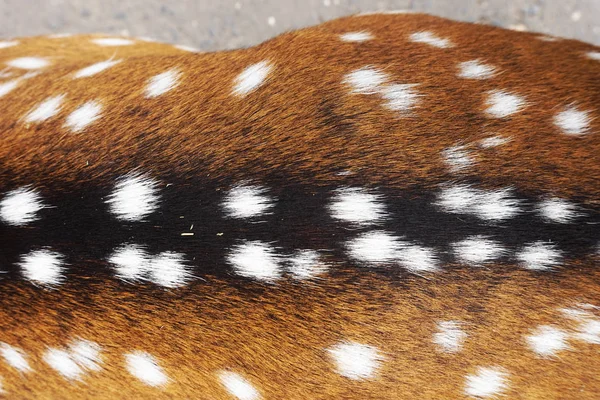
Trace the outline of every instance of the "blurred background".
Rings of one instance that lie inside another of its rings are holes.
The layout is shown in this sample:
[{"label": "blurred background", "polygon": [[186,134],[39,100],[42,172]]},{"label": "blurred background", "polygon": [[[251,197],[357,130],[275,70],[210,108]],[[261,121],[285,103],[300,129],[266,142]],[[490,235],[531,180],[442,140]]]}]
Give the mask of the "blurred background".
[{"label": "blurred background", "polygon": [[520,30],[536,31],[559,36],[574,38],[600,45],[600,0],[398,0],[394,1],[342,0],[183,0],[176,1],[159,0],[0,0],[0,38],[57,33],[83,33],[98,32],[151,38],[176,44],[192,46],[203,51],[238,48],[253,45],[285,31],[307,26],[338,17],[361,12],[404,9],[420,11],[464,21],[478,22]]}]

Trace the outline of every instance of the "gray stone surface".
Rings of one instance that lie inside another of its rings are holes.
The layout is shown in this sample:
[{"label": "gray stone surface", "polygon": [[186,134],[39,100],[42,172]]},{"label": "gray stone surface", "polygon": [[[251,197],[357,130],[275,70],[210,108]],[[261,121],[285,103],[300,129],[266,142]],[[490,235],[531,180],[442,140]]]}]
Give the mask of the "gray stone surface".
[{"label": "gray stone surface", "polygon": [[476,21],[515,29],[530,30],[561,36],[575,38],[600,45],[600,0],[398,0],[394,1],[340,0],[227,0],[223,1],[195,0],[163,1],[157,0],[0,0],[0,38],[65,32],[74,33],[103,32],[107,33],[149,37],[168,42],[193,46],[203,50],[229,49],[253,45],[285,31],[306,26],[353,13],[382,10],[411,9],[465,21]]}]

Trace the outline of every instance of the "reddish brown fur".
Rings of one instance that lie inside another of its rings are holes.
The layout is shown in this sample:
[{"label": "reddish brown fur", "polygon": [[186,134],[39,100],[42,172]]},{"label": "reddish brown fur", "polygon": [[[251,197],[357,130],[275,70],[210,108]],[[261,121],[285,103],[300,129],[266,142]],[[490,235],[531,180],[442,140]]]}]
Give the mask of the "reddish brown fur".
[{"label": "reddish brown fur", "polygon": [[[561,106],[575,102],[583,109],[596,110],[600,102],[600,64],[581,55],[598,48],[569,39],[550,43],[533,39],[536,35],[450,21],[423,15],[377,15],[345,18],[283,35],[251,49],[192,55],[162,44],[144,43],[122,48],[102,48],[88,43],[89,37],[21,39],[22,45],[2,50],[0,61],[33,54],[53,58],[53,64],[14,93],[0,99],[0,180],[11,188],[35,182],[38,187],[65,190],[138,168],[158,174],[174,172],[183,176],[202,174],[238,180],[285,174],[312,185],[361,183],[398,188],[433,187],[454,179],[438,156],[442,150],[459,142],[467,143],[498,133],[514,139],[492,155],[480,150],[474,173],[488,187],[511,185],[530,195],[549,194],[578,199],[584,205],[597,207],[599,195],[600,118],[592,121],[591,134],[579,137],[561,135],[551,118]],[[26,377],[0,362],[4,390],[14,398],[229,398],[214,374],[217,370],[238,367],[266,399],[463,399],[464,377],[480,365],[504,365],[512,375],[506,399],[595,399],[600,391],[598,346],[576,342],[573,350],[551,360],[538,359],[528,350],[522,336],[537,324],[562,324],[558,309],[579,302],[598,302],[600,275],[593,267],[598,261],[590,256],[574,261],[555,274],[533,274],[512,265],[492,265],[487,269],[458,268],[426,279],[408,276],[400,282],[368,272],[349,271],[305,287],[287,281],[264,291],[259,283],[254,297],[214,277],[173,292],[151,292],[138,285],[116,291],[117,282],[94,283],[83,294],[80,286],[67,283],[56,291],[42,290],[24,282],[2,282],[0,340],[27,349],[34,372]],[[346,73],[369,64],[382,67],[397,82],[418,83],[424,95],[416,117],[400,118],[381,108],[378,99],[347,95],[340,82]],[[103,372],[87,374],[83,382],[68,383],[40,359],[46,346],[64,346],[68,338],[79,337],[99,342],[104,348]],[[375,344],[387,357],[376,380],[352,382],[336,374],[324,349],[345,338]],[[54,118],[41,126],[24,124],[17,119],[49,95],[67,93],[63,117],[86,100],[103,99],[105,116],[80,135],[61,129],[64,118]],[[146,387],[123,369],[122,353],[141,346],[151,349],[173,382],[163,390]],[[471,337],[458,355],[440,355],[431,342],[434,320],[440,318],[466,320]],[[528,111],[500,121],[484,117],[484,92],[500,87],[523,95],[529,103]],[[232,82],[244,67],[267,58],[277,67],[257,96],[239,99],[231,95]],[[155,99],[143,99],[142,91],[148,78],[174,66],[185,72],[179,89]],[[456,63],[480,57],[502,71],[494,81],[467,81],[456,78]],[[405,40],[411,32],[428,29],[461,45],[442,51]],[[72,72],[115,55],[127,60],[90,80],[71,80]],[[368,29],[378,40],[363,44],[341,43],[337,34]],[[326,108],[335,116],[338,129],[348,129],[346,139],[318,120]],[[335,174],[343,169],[358,173],[348,177]]]}]

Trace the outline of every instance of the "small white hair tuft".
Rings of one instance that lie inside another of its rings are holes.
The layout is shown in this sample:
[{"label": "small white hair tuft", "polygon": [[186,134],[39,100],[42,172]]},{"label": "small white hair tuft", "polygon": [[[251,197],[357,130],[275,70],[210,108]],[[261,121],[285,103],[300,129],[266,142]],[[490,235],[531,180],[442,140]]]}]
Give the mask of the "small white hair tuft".
[{"label": "small white hair tuft", "polygon": [[409,36],[409,40],[416,43],[422,43],[427,44],[434,47],[441,48],[450,48],[455,46],[450,40],[446,38],[442,38],[429,31],[422,31],[414,33]]},{"label": "small white hair tuft", "polygon": [[525,337],[528,346],[540,357],[550,357],[555,356],[557,352],[568,348],[567,340],[568,336],[567,332],[552,326],[546,325],[540,325],[533,332]]},{"label": "small white hair tuft", "polygon": [[465,393],[469,396],[479,398],[491,398],[502,394],[508,387],[508,373],[501,368],[497,367],[479,367],[475,374],[471,374],[466,377]]},{"label": "small white hair tuft", "polygon": [[218,373],[219,380],[228,392],[239,400],[258,400],[260,397],[259,392],[253,387],[249,381],[240,375],[230,371],[222,371]]},{"label": "small white hair tuft", "polygon": [[414,88],[418,86],[417,84],[386,84],[381,88],[380,93],[382,97],[385,101],[383,105],[390,110],[399,112],[403,114],[409,113],[417,104],[421,96]]},{"label": "small white hair tuft", "polygon": [[342,34],[339,36],[342,41],[347,42],[362,42],[366,41],[371,40],[374,38],[372,34],[366,31],[358,31],[354,32],[349,32]]},{"label": "small white hair tuft", "polygon": [[298,250],[293,256],[288,258],[289,267],[288,270],[291,275],[296,279],[301,280],[306,280],[314,278],[322,274],[326,273],[328,269],[321,259],[321,258],[318,252],[314,250]]},{"label": "small white hair tuft", "polygon": [[466,79],[473,79],[480,80],[492,78],[496,73],[496,68],[490,65],[482,63],[478,60],[469,60],[471,61],[462,62],[458,64],[458,77]]},{"label": "small white hair tuft", "polygon": [[591,51],[586,53],[586,57],[592,60],[599,61],[600,61],[600,51]]},{"label": "small white hair tuft", "polygon": [[93,64],[78,71],[74,74],[74,79],[89,77],[95,75],[108,69],[122,62],[122,60],[114,60],[110,59],[110,60],[103,61]]},{"label": "small white hair tuft", "polygon": [[259,186],[247,185],[237,185],[230,190],[224,198],[223,207],[227,215],[234,218],[251,218],[265,215],[273,206],[274,200],[266,195],[266,189]]},{"label": "small white hair tuft", "polygon": [[454,173],[460,172],[470,167],[474,164],[474,161],[464,145],[457,145],[446,149],[442,151],[442,156],[444,160],[449,167],[449,170]]},{"label": "small white hair tuft", "polygon": [[273,67],[271,63],[267,61],[261,61],[246,68],[234,79],[233,94],[242,98],[262,85],[272,71]]},{"label": "small white hair tuft", "polygon": [[516,253],[516,258],[526,269],[541,271],[548,270],[560,263],[562,259],[562,253],[558,250],[554,244],[539,241],[527,244]]},{"label": "small white hair tuft", "polygon": [[15,46],[19,44],[19,42],[14,40],[10,41],[0,41],[0,49],[3,49]]},{"label": "small white hair tuft", "polygon": [[577,206],[563,199],[557,198],[548,198],[539,203],[536,208],[539,214],[548,221],[558,223],[568,223],[573,222],[576,218],[580,216]]},{"label": "small white hair tuft", "polygon": [[24,352],[20,349],[12,346],[6,343],[0,343],[0,353],[4,359],[9,365],[17,370],[22,373],[26,373],[32,371],[28,361]]},{"label": "small white hair tuft", "polygon": [[476,189],[467,184],[444,185],[438,197],[437,205],[447,212],[459,214],[468,214],[476,216],[481,219],[489,221],[499,221],[509,219],[521,212],[520,205],[520,201],[514,197],[512,188],[508,188],[489,190],[484,190]]},{"label": "small white hair tuft", "polygon": [[106,201],[111,211],[117,219],[130,222],[141,221],[147,216],[157,209],[159,201],[158,186],[158,182],[151,178],[141,173],[133,172],[120,178],[115,185],[114,189]]},{"label": "small white hair tuft", "polygon": [[34,250],[22,256],[20,261],[17,264],[21,269],[23,276],[34,284],[51,287],[61,284],[64,279],[63,273],[64,271],[64,258],[61,254],[45,249]]},{"label": "small white hair tuft", "polygon": [[461,241],[452,244],[453,251],[458,261],[474,266],[479,266],[493,261],[506,254],[506,251],[501,244],[484,236],[477,235],[475,236],[471,236]]},{"label": "small white hair tuft", "polygon": [[38,212],[45,207],[41,199],[40,195],[36,190],[26,186],[8,192],[0,202],[0,219],[9,225],[22,226],[39,219]]},{"label": "small white hair tuft", "polygon": [[388,80],[388,76],[383,72],[372,66],[368,66],[355,70],[344,76],[343,82],[351,87],[353,94],[372,94],[381,92],[381,86]]},{"label": "small white hair tuft", "polygon": [[169,91],[178,86],[181,78],[181,72],[176,69],[172,69],[165,72],[159,74],[150,78],[144,90],[146,98],[153,98],[165,93]]},{"label": "small white hair tuft", "polygon": [[329,209],[333,218],[361,225],[376,224],[382,221],[386,215],[385,208],[380,196],[359,188],[344,188],[336,190],[331,203]]},{"label": "small white hair tuft", "polygon": [[506,118],[522,110],[527,104],[524,98],[518,95],[499,90],[494,90],[489,92],[486,100],[487,108],[485,111],[489,116],[497,118]]},{"label": "small white hair tuft", "polygon": [[563,134],[575,136],[583,135],[589,133],[590,129],[591,118],[588,111],[583,111],[574,106],[569,106],[554,116],[554,124],[561,129]]},{"label": "small white hair tuft", "polygon": [[68,115],[64,126],[72,131],[76,133],[81,131],[89,125],[99,119],[102,109],[101,103],[97,101],[88,101],[81,105]]},{"label": "small white hair tuft", "polygon": [[46,58],[36,57],[22,57],[7,61],[6,64],[8,66],[20,69],[31,70],[41,69],[47,67],[50,63]]},{"label": "small white hair tuft", "polygon": [[26,123],[39,123],[45,121],[50,118],[56,115],[61,109],[62,103],[65,96],[63,95],[56,95],[58,96],[53,96],[46,99],[40,103],[34,108],[23,118]]},{"label": "small white hair tuft", "polygon": [[77,363],[73,359],[67,351],[55,348],[50,348],[43,354],[43,360],[51,367],[69,380],[80,380],[84,372],[83,368]]},{"label": "small white hair tuft", "polygon": [[247,241],[239,245],[234,246],[227,257],[227,261],[232,267],[236,273],[242,276],[255,279],[269,283],[271,283],[281,277],[280,257],[270,245],[259,241]]},{"label": "small white hair tuft", "polygon": [[169,380],[163,370],[159,365],[155,357],[146,352],[138,351],[134,351],[129,353],[125,354],[125,361],[128,372],[139,380],[147,385],[154,387],[165,387]]},{"label": "small white hair tuft", "polygon": [[467,335],[461,328],[461,322],[449,320],[451,321],[439,321],[436,325],[437,331],[433,336],[433,342],[439,347],[442,352],[449,353],[455,353],[461,350],[463,343],[467,337]]},{"label": "small white hair tuft", "polygon": [[385,358],[376,347],[351,341],[344,341],[331,346],[327,351],[335,363],[336,369],[339,374],[347,378],[354,380],[363,380],[375,378],[377,372]]},{"label": "small white hair tuft", "polygon": [[135,43],[133,40],[122,38],[95,38],[97,39],[92,39],[91,42],[97,45],[105,47],[126,46],[131,45]]}]

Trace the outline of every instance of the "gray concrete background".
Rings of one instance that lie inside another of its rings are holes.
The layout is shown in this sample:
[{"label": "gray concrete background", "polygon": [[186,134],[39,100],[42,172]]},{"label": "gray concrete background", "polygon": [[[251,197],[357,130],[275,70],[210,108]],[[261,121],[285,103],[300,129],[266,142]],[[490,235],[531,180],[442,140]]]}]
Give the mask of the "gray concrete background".
[{"label": "gray concrete background", "polygon": [[537,31],[560,36],[575,38],[600,45],[600,0],[412,0],[380,1],[352,0],[232,0],[221,1],[199,0],[168,1],[164,0],[0,0],[0,38],[56,33],[81,33],[100,32],[135,36],[150,37],[167,42],[192,46],[202,50],[229,49],[253,45],[285,31],[307,26],[338,17],[359,12],[405,9],[416,10],[464,21],[480,22],[520,30]]}]

